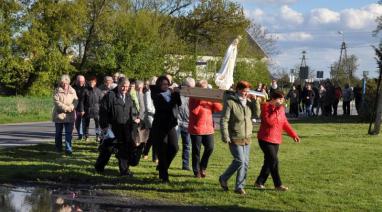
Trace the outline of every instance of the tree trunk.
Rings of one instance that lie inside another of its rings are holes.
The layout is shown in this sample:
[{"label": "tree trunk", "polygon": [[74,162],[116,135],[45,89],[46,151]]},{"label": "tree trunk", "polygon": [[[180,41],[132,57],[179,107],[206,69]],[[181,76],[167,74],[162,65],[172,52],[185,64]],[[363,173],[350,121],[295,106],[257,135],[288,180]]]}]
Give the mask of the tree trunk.
[{"label": "tree trunk", "polygon": [[382,111],[382,89],[380,87],[382,86],[379,86],[379,96],[377,100],[377,105],[375,121],[374,126],[373,134],[377,135],[378,134],[380,133],[381,127]]}]

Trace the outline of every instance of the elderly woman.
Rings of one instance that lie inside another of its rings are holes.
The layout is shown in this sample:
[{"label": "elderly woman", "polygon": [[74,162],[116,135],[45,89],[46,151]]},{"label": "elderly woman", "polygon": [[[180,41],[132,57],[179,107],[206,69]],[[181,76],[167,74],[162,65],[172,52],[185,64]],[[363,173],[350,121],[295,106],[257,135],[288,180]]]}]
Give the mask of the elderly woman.
[{"label": "elderly woman", "polygon": [[258,177],[255,183],[255,187],[259,189],[265,189],[264,185],[270,173],[271,174],[274,184],[276,190],[281,191],[287,191],[288,187],[284,186],[281,181],[279,173],[278,164],[278,154],[279,146],[282,142],[282,132],[285,131],[287,132],[289,136],[293,138],[295,142],[299,143],[300,139],[289,123],[285,115],[284,99],[284,95],[282,91],[275,90],[271,95],[271,100],[261,105],[261,123],[259,131],[257,136],[259,145],[264,154],[264,162],[262,168]]},{"label": "elderly woman", "polygon": [[223,142],[228,143],[230,151],[233,157],[233,161],[223,174],[219,178],[220,184],[224,191],[228,190],[227,182],[235,172],[237,173],[235,189],[235,193],[242,195],[246,194],[244,188],[248,170],[250,146],[252,134],[252,113],[254,106],[255,108],[256,101],[254,101],[255,96],[250,95],[249,92],[251,87],[250,83],[241,80],[236,86],[236,92],[227,91],[225,97],[221,121],[221,130]]},{"label": "elderly woman", "polygon": [[57,152],[62,152],[62,136],[63,128],[65,128],[65,151],[68,155],[72,154],[72,134],[75,118],[75,109],[77,105],[78,101],[78,96],[77,98],[76,92],[70,85],[70,77],[67,75],[62,75],[59,83],[59,87],[55,91],[53,100],[54,100],[53,118],[53,122],[55,122],[55,143]]},{"label": "elderly woman", "polygon": [[[188,132],[190,133],[192,144],[192,165],[194,174],[196,178],[202,178],[206,177],[206,171],[209,160],[214,148],[214,123],[212,115],[215,112],[220,112],[222,109],[222,105],[223,104],[206,100],[197,99],[192,97],[189,100],[189,119]],[[197,83],[197,87],[208,89],[208,83],[206,80],[202,80]],[[202,158],[200,158],[201,146],[204,145],[204,152]]]}]

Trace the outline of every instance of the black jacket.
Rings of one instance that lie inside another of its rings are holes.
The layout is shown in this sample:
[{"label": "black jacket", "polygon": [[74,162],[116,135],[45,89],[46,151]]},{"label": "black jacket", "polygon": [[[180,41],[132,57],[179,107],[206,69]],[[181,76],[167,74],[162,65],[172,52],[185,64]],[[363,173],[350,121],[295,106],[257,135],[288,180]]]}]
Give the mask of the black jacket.
[{"label": "black jacket", "polygon": [[125,104],[122,99],[118,93],[118,87],[117,87],[106,94],[102,99],[100,107],[100,124],[101,128],[106,128],[110,124],[113,126],[131,124],[131,126],[133,121],[138,115],[138,114],[133,105],[132,99],[129,94],[126,94],[125,99]]},{"label": "black jacket", "polygon": [[89,87],[86,88],[84,92],[83,101],[79,103],[82,104],[83,104],[83,111],[85,112],[85,116],[93,118],[95,117],[99,117],[99,107],[100,107],[102,91],[99,88],[95,87],[93,88],[89,86]]},{"label": "black jacket", "polygon": [[181,104],[180,94],[177,92],[173,92],[171,95],[171,99],[168,103],[161,94],[161,91],[155,86],[150,86],[151,93],[151,97],[152,97],[155,109],[155,111],[152,129],[156,130],[160,130],[167,131],[171,129],[176,126],[178,125],[177,119],[179,112],[178,106],[182,105]]},{"label": "black jacket", "polygon": [[84,112],[83,104],[80,103],[83,102],[84,94],[87,87],[86,83],[85,85],[81,87],[76,84],[72,87],[75,89],[78,99],[78,103],[79,102],[76,108],[76,111],[79,112]]}]

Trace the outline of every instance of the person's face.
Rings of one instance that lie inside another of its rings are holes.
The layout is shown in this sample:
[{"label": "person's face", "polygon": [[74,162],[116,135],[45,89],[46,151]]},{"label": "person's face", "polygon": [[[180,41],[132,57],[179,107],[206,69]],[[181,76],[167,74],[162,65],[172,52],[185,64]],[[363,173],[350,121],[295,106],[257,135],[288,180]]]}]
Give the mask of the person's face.
[{"label": "person's face", "polygon": [[247,98],[248,95],[250,90],[249,88],[245,88],[241,90],[238,90],[239,95],[245,98]]},{"label": "person's face", "polygon": [[285,99],[283,98],[278,98],[274,100],[276,106],[280,106],[284,103]]},{"label": "person's face", "polygon": [[113,75],[113,79],[115,82],[118,81],[119,77],[119,75]]},{"label": "person's face", "polygon": [[206,82],[202,82],[200,85],[201,88],[208,88],[208,83]]},{"label": "person's face", "polygon": [[109,79],[105,81],[105,85],[108,87],[110,87],[113,82],[113,80],[111,79]]},{"label": "person's face", "polygon": [[144,87],[144,84],[142,83],[138,84],[137,84],[135,89],[139,91],[142,91]]},{"label": "person's face", "polygon": [[129,87],[130,92],[131,91],[135,91],[136,84],[130,84]]},{"label": "person's face", "polygon": [[311,86],[309,84],[307,87],[307,90],[311,90]]},{"label": "person's face", "polygon": [[164,91],[168,90],[170,85],[168,81],[166,80],[162,80],[160,86],[160,88],[163,92]]},{"label": "person's face", "polygon": [[64,90],[68,90],[69,86],[69,83],[65,82],[63,82],[62,81],[61,86]]},{"label": "person's face", "polygon": [[95,80],[93,80],[89,82],[91,87],[94,88],[96,85],[97,84]]},{"label": "person's face", "polygon": [[78,85],[82,87],[83,86],[85,85],[85,79],[82,77],[81,76],[78,80]]},{"label": "person's face", "polygon": [[124,95],[128,92],[130,84],[131,83],[126,82],[125,84],[119,86],[118,89],[120,93]]}]

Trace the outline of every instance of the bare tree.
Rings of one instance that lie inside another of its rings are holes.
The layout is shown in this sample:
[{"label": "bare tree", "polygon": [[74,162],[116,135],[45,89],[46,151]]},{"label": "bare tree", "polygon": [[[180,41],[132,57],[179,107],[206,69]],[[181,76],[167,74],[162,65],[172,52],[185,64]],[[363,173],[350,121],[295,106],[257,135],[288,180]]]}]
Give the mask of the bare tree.
[{"label": "bare tree", "polygon": [[253,20],[251,20],[251,23],[249,28],[247,31],[256,41],[266,53],[268,55],[275,55],[279,54],[279,52],[276,47],[276,40],[277,42],[276,36],[268,32],[266,28],[265,28],[261,25],[257,23]]}]

